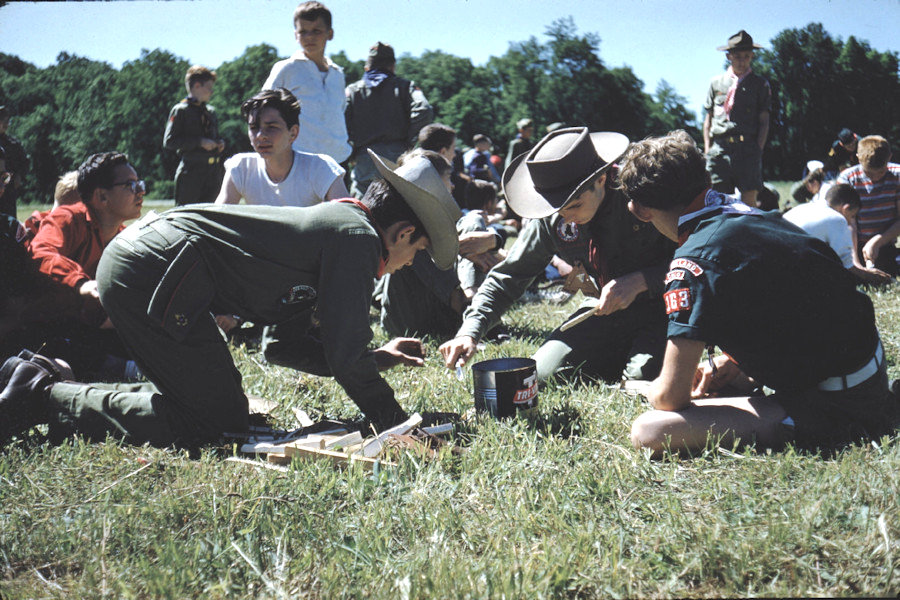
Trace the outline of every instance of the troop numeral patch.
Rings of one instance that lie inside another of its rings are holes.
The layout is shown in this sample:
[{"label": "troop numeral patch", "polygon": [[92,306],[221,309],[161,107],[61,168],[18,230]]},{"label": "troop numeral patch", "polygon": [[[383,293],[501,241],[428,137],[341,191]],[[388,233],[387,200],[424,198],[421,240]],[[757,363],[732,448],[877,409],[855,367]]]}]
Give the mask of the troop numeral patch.
[{"label": "troop numeral patch", "polygon": [[664,298],[667,314],[683,311],[690,310],[692,305],[690,289],[686,288],[680,288],[669,291],[664,294]]}]

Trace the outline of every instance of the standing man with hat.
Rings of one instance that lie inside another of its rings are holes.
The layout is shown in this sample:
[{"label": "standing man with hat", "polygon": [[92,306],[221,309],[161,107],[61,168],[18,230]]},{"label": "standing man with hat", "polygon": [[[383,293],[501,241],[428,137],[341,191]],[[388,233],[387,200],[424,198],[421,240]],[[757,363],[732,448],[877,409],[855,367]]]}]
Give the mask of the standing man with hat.
[{"label": "standing man with hat", "polygon": [[742,201],[753,207],[757,206],[757,193],[763,186],[761,167],[763,149],[767,140],[771,102],[771,91],[768,81],[752,71],[751,64],[755,49],[760,48],[746,31],[742,30],[729,38],[727,45],[717,48],[725,52],[731,64],[724,74],[712,78],[704,107],[706,112],[703,127],[704,148],[707,159],[707,167],[711,175],[713,188],[724,193],[732,193],[736,187],[740,191]]},{"label": "standing man with hat", "polygon": [[419,131],[433,121],[433,110],[422,92],[415,83],[395,75],[396,60],[394,50],[390,45],[378,42],[370,48],[363,78],[346,87],[345,120],[350,143],[353,149],[351,156],[356,161],[351,174],[352,181],[351,192],[355,197],[361,197],[377,174],[375,168],[367,153],[368,149],[392,161],[396,161],[400,155],[415,145]]},{"label": "standing man with hat", "polygon": [[227,345],[215,323],[213,314],[235,314],[259,323],[306,323],[306,336],[295,340],[295,368],[334,377],[365,415],[381,428],[408,418],[379,371],[400,364],[422,366],[424,352],[418,339],[398,338],[378,349],[370,349],[369,306],[375,278],[410,265],[417,252],[426,248],[439,268],[451,269],[459,252],[455,224],[459,210],[430,161],[417,157],[392,171],[375,155],[371,157],[384,179],[373,183],[363,200],[345,199],[305,208],[221,205],[178,208],[140,220],[120,234],[102,255],[97,274],[100,298],[123,341],[151,384],[132,386],[82,384],[59,381],[65,376],[49,362],[24,353],[0,366],[0,445],[37,423],[48,422],[101,439],[111,433],[130,442],[189,446],[217,441],[223,432],[247,430],[248,402]]},{"label": "standing man with hat", "polygon": [[529,219],[504,261],[492,269],[474,297],[456,337],[439,348],[449,369],[468,361],[475,352],[477,342],[522,294],[556,254],[574,267],[566,282],[567,291],[581,290],[589,298],[572,316],[594,315],[575,325],[555,329],[535,355],[539,379],[549,378],[567,363],[588,375],[612,381],[622,378],[651,379],[658,373],[665,344],[665,314],[661,297],[664,275],[676,245],[629,213],[625,198],[617,188],[617,167],[613,164],[625,151],[630,141],[623,135],[611,132],[590,133],[586,128],[564,128],[550,133],[529,152],[518,157],[504,173],[503,184],[509,206],[518,214]]}]

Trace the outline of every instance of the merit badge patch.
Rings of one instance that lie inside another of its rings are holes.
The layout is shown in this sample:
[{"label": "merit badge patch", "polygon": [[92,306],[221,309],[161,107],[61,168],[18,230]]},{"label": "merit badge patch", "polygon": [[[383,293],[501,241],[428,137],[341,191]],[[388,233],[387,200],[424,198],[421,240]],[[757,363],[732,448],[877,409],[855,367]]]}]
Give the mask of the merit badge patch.
[{"label": "merit badge patch", "polygon": [[673,269],[667,273],[663,284],[667,285],[673,281],[680,281],[684,279],[685,275],[685,271],[681,269]]},{"label": "merit badge patch", "polygon": [[678,258],[670,262],[670,270],[678,268],[685,269],[696,277],[703,273],[703,268],[698,265],[694,262],[688,259]]},{"label": "merit badge patch", "polygon": [[664,298],[667,314],[671,314],[675,312],[688,311],[691,309],[692,303],[690,289],[686,288],[680,288],[669,291],[664,294]]},{"label": "merit badge patch", "polygon": [[579,236],[579,230],[577,224],[573,223],[567,223],[561,219],[557,227],[557,234],[560,239],[566,242],[573,242],[577,240]]}]

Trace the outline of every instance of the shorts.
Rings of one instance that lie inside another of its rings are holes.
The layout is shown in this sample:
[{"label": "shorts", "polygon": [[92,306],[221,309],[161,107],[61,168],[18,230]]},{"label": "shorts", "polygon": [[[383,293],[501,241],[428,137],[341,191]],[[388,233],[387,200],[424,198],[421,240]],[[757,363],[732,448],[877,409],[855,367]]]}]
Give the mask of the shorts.
[{"label": "shorts", "polygon": [[842,391],[823,391],[815,388],[799,392],[784,392],[774,394],[771,398],[779,402],[794,422],[794,446],[808,450],[837,449],[861,440],[869,440],[892,434],[900,424],[900,402],[889,390],[885,368],[883,363],[878,371],[870,378],[856,386]]},{"label": "shorts", "polygon": [[721,145],[714,141],[707,156],[707,169],[710,173],[712,186],[715,190],[731,194],[735,188],[742,192],[758,190],[762,189],[763,185],[761,170],[761,163],[762,153],[755,141],[747,141]]}]

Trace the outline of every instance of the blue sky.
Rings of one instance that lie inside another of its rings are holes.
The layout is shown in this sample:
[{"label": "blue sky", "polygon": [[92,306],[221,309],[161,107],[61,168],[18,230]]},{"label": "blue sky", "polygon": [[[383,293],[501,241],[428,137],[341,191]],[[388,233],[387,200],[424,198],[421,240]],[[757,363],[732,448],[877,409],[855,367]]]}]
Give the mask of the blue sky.
[{"label": "blue sky", "polygon": [[[555,19],[572,16],[581,32],[592,32],[601,36],[600,55],[608,67],[630,66],[652,94],[661,78],[667,80],[687,101],[688,108],[699,113],[709,78],[723,67],[723,53],[714,50],[742,27],[764,46],[781,30],[820,21],[831,35],[845,39],[851,35],[869,42],[876,50],[900,52],[900,0],[586,0],[551,1],[545,0],[332,0],[326,2],[334,16],[335,37],[328,45],[328,53],[344,50],[351,59],[363,59],[369,46],[379,40],[392,44],[399,53],[421,54],[425,49],[440,50],[483,64],[489,57],[503,55],[510,42],[541,36],[546,26]],[[293,39],[292,14],[297,0],[209,0],[159,2],[141,0],[128,2],[13,2],[0,9],[0,50],[42,67],[53,63],[61,50],[116,65],[139,57],[141,49],[164,48],[190,61],[215,67],[240,55],[247,46],[265,42],[274,46],[286,57],[298,47]]]}]

